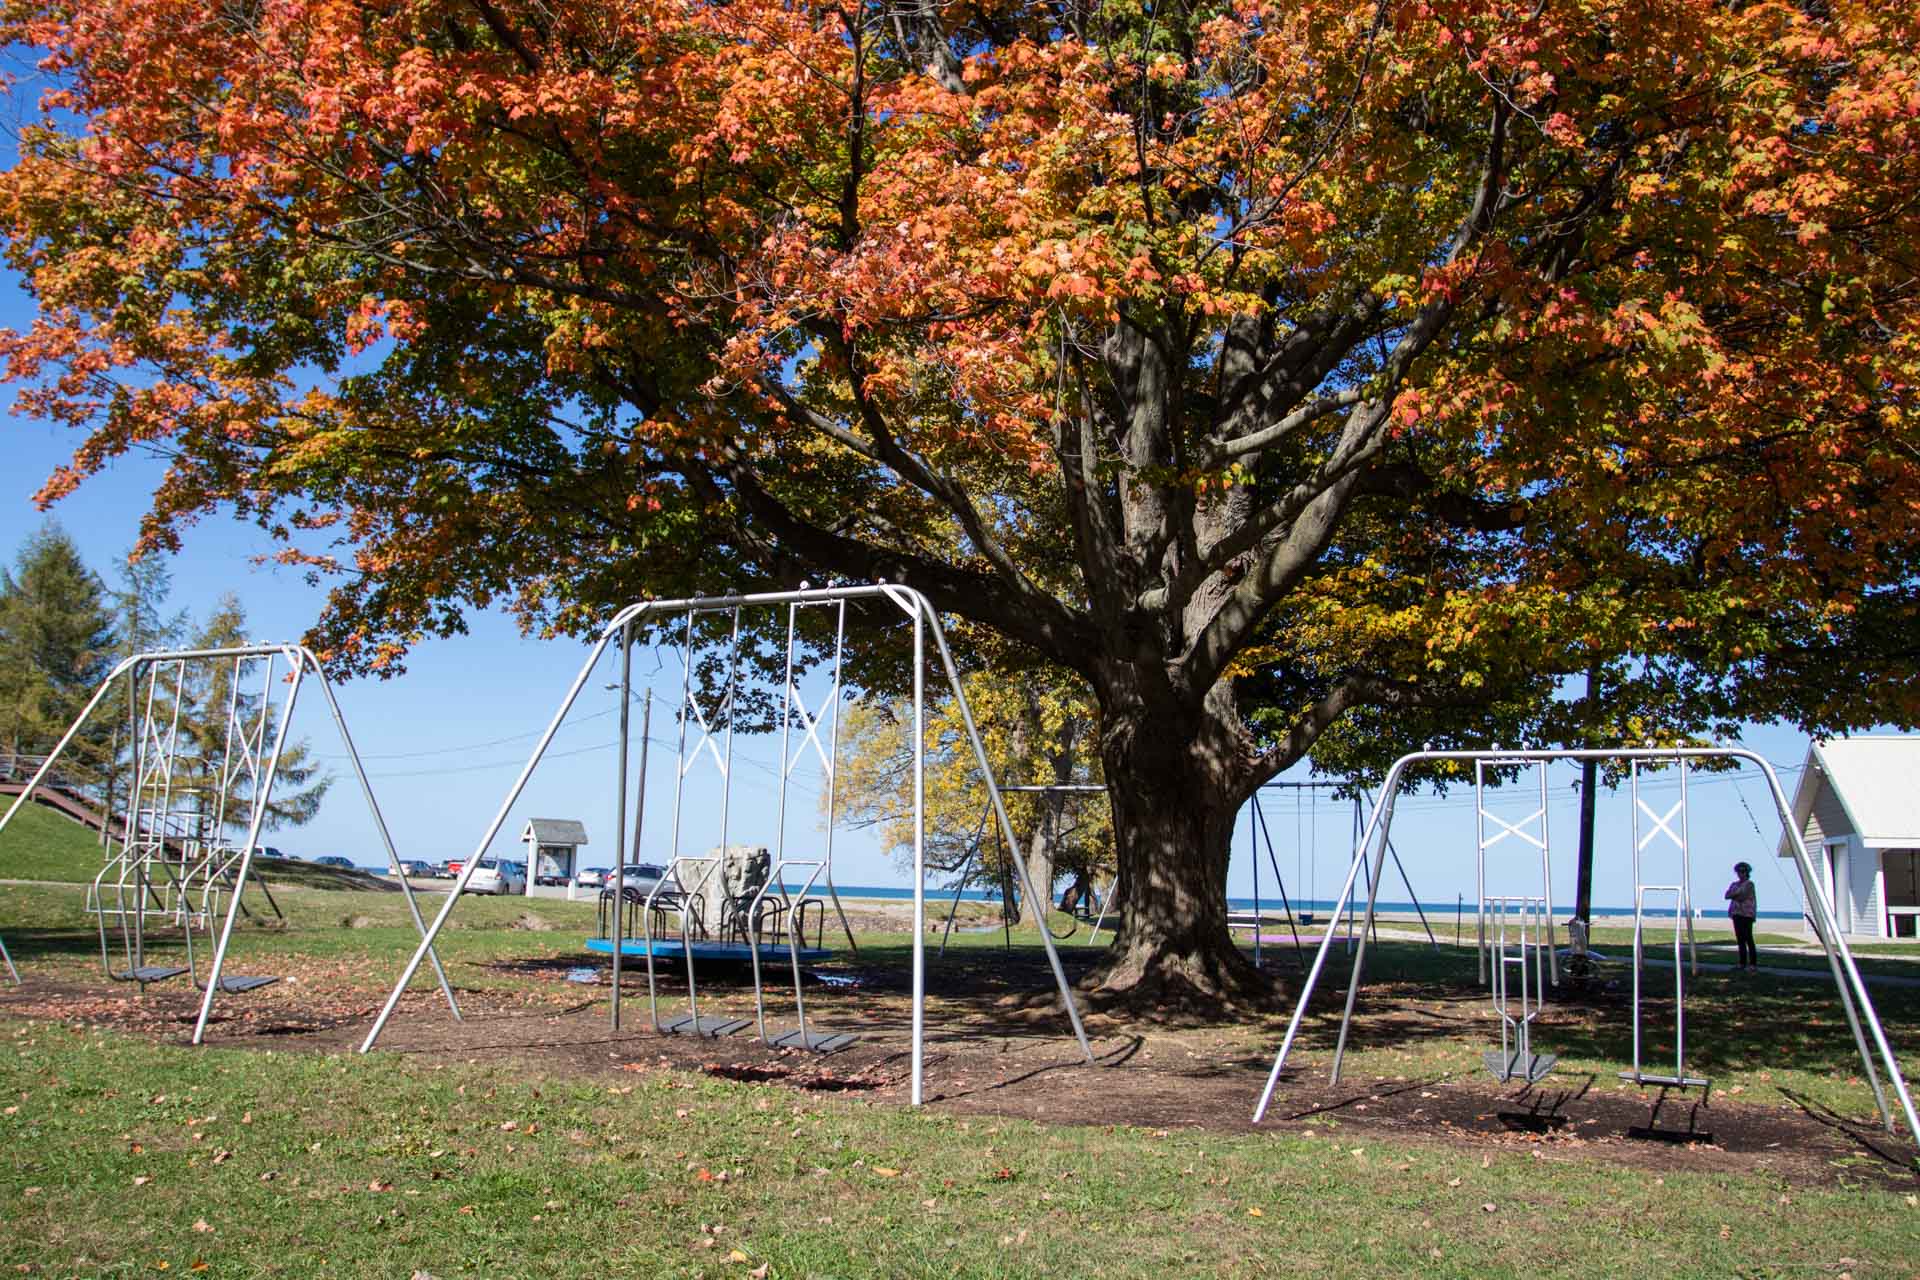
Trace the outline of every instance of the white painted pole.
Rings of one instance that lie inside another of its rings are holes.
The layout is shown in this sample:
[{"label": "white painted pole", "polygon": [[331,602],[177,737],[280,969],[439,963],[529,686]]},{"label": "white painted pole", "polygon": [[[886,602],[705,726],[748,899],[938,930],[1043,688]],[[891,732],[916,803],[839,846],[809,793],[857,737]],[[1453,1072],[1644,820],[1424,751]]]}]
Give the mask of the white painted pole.
[{"label": "white painted pole", "polygon": [[291,682],[282,711],[271,754],[262,769],[262,783],[256,787],[240,866],[222,930],[213,958],[211,972],[202,1000],[191,1042],[196,1045],[202,1044],[214,997],[221,983],[224,964],[239,911],[240,904],[260,833],[270,803],[272,784],[292,720],[298,693],[305,675],[304,666],[294,661]]}]

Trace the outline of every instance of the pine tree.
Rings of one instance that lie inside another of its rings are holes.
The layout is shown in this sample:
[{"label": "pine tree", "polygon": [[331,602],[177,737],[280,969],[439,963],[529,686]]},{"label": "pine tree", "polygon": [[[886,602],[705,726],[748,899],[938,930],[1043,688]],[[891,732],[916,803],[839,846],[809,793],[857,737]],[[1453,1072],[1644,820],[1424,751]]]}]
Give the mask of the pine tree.
[{"label": "pine tree", "polygon": [[[203,799],[207,838],[225,843],[243,838],[254,794],[250,775],[243,769],[232,776],[231,792],[222,812],[215,812],[221,769],[240,748],[240,736],[260,722],[263,699],[271,699],[259,748],[263,758],[271,747],[286,689],[278,684],[264,693],[261,688],[263,659],[199,664],[190,671],[181,731],[185,741],[181,773]],[[314,759],[307,741],[289,739],[280,755],[262,831],[302,825],[315,817],[333,780]],[[244,607],[235,595],[224,595],[193,640],[193,648],[224,648],[248,644]]]},{"label": "pine tree", "polygon": [[[40,756],[50,752],[109,671],[113,658],[113,627],[104,585],[57,522],[50,521],[24,543],[11,572],[0,568],[0,750],[13,755]],[[62,775],[86,785],[97,784],[110,751],[111,728],[98,716],[69,747],[62,761]]]},{"label": "pine tree", "polygon": [[[115,616],[114,659],[123,660],[139,653],[165,649],[178,643],[189,627],[185,609],[168,612],[165,605],[171,592],[171,575],[164,560],[155,554],[123,561],[118,570],[119,587],[110,593]],[[110,815],[130,784],[127,777],[132,765],[133,742],[128,728],[140,693],[128,686],[116,700],[102,787],[105,811]],[[99,837],[101,845],[107,844],[111,825],[103,822]]]}]

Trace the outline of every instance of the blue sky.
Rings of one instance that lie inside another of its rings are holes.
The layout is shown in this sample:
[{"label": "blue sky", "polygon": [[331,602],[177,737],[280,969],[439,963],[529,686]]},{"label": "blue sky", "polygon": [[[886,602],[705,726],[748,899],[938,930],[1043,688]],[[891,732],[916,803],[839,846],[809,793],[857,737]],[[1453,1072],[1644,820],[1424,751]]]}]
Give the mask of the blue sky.
[{"label": "blue sky", "polygon": [[[472,616],[470,636],[422,644],[401,678],[348,683],[338,693],[403,857],[437,859],[467,854],[484,830],[587,652],[581,643],[525,638],[498,612]],[[263,533],[236,521],[211,517],[187,532],[184,551],[170,559],[176,604],[203,616],[224,591],[241,596],[256,640],[296,638],[315,621],[326,588],[308,585],[302,572],[256,562],[273,549]],[[589,827],[588,865],[612,861],[615,694],[603,687],[618,675],[610,659],[586,686],[566,728],[492,847],[509,850],[529,816],[576,817]],[[1691,791],[1696,900],[1715,907],[1733,860],[1753,861],[1763,910],[1796,909],[1799,891],[1770,853],[1779,830],[1762,783],[1750,772],[1745,782],[1702,778]],[[1402,799],[1394,839],[1421,899],[1450,913],[1456,894],[1474,896],[1474,810],[1470,789],[1457,789],[1444,799],[1425,795]],[[130,546],[164,464],[141,456],[121,460],[59,505],[54,513],[103,575]],[[1291,792],[1270,792],[1262,799],[1290,894],[1328,898],[1339,885],[1352,810],[1323,796],[1316,804]],[[341,853],[367,865],[383,858],[321,703],[303,697],[297,729],[336,770],[337,784],[314,823],[270,840],[297,855]],[[30,495],[77,443],[63,428],[10,415],[0,418],[0,553],[10,561],[22,540],[45,520]],[[636,682],[653,678],[659,697],[649,783],[643,858],[663,861],[668,844],[674,777],[670,709],[679,689],[674,657],[636,652]],[[729,838],[772,845],[778,804],[778,745],[765,740],[739,743]],[[1596,905],[1630,903],[1630,808],[1624,796],[1603,796]],[[1572,767],[1557,767],[1548,790],[1556,902],[1570,904],[1578,802]],[[837,880],[851,884],[901,884],[907,877],[862,833],[842,830],[836,837]],[[706,848],[719,838],[717,773],[708,764],[688,775],[682,847]],[[1488,892],[1538,892],[1538,861],[1510,839],[1490,859]],[[1751,726],[1745,740],[1781,767],[1790,793],[1806,750],[1805,738],[1788,727]],[[817,773],[802,769],[788,807],[790,853],[817,839]],[[1253,891],[1250,823],[1242,818],[1229,888],[1238,897]],[[31,305],[12,278],[0,275],[0,326],[29,324]],[[1651,785],[1647,800],[1664,813],[1678,788],[1667,778]],[[1676,878],[1671,866],[1648,870],[1648,881]],[[1262,867],[1264,894],[1272,895],[1272,876]],[[1501,806],[1533,807],[1515,796]],[[1391,879],[1386,897],[1404,897]]]}]

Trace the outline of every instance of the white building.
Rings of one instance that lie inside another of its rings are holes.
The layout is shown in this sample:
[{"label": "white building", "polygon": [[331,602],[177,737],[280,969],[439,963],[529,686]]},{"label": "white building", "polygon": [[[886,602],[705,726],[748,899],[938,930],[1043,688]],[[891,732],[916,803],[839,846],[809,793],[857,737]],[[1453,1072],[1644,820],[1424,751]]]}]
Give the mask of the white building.
[{"label": "white building", "polygon": [[[1836,738],[1812,743],[1793,801],[1794,817],[1816,871],[1825,873],[1823,885],[1844,932],[1874,938],[1915,937],[1920,925],[1920,735]],[[1784,836],[1778,854],[1790,856]]]}]

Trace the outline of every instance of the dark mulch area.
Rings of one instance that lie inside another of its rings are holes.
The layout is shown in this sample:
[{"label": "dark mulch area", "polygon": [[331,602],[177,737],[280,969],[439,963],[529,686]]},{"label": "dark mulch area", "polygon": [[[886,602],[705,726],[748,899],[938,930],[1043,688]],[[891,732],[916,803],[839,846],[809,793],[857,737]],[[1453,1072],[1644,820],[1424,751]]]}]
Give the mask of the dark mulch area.
[{"label": "dark mulch area", "polygon": [[[1800,1100],[1774,1103],[1617,1089],[1612,1080],[1558,1072],[1533,1089],[1499,1085],[1487,1076],[1326,1079],[1323,1022],[1298,1070],[1290,1066],[1261,1130],[1319,1134],[1349,1146],[1377,1137],[1488,1152],[1524,1150],[1541,1160],[1601,1160],[1656,1171],[1764,1172],[1794,1183],[1878,1182],[1910,1188],[1915,1184],[1913,1145]],[[1272,1058],[1271,1034],[1243,1023],[1211,1028],[1128,1025],[1100,1015],[1088,1020],[1096,1061],[1084,1062],[1063,1018],[1028,994],[1048,985],[1038,961],[972,950],[930,974],[925,1095],[929,1105],[959,1113],[1023,1117],[1050,1123],[1245,1132]],[[905,977],[891,968],[841,968],[841,985],[807,984],[810,1021],[816,1029],[859,1033],[853,1046],[831,1055],[767,1047],[748,1029],[721,1041],[652,1033],[643,973],[629,969],[623,984],[624,1030],[611,1030],[606,966],[564,958],[492,966],[528,982],[521,990],[461,989],[466,1021],[453,1023],[430,984],[410,991],[380,1045],[391,1052],[465,1061],[511,1059],[564,1078],[672,1068],[904,1106],[910,1097],[909,1017]],[[306,990],[294,982],[265,999],[222,997],[207,1039],[228,1046],[343,1052],[359,1047],[384,993]],[[38,983],[0,991],[0,1013],[113,1028],[177,1043],[189,1037],[199,998],[190,988]],[[1427,1000],[1415,1005],[1389,983],[1370,991],[1356,1045],[1379,1033],[1393,1043],[1425,1026],[1457,1031],[1475,1009]],[[701,1012],[753,1017],[750,982],[722,970],[700,976]],[[663,1016],[685,1011],[685,980],[663,969],[658,975]],[[792,990],[769,987],[769,1030],[794,1026]]]}]

